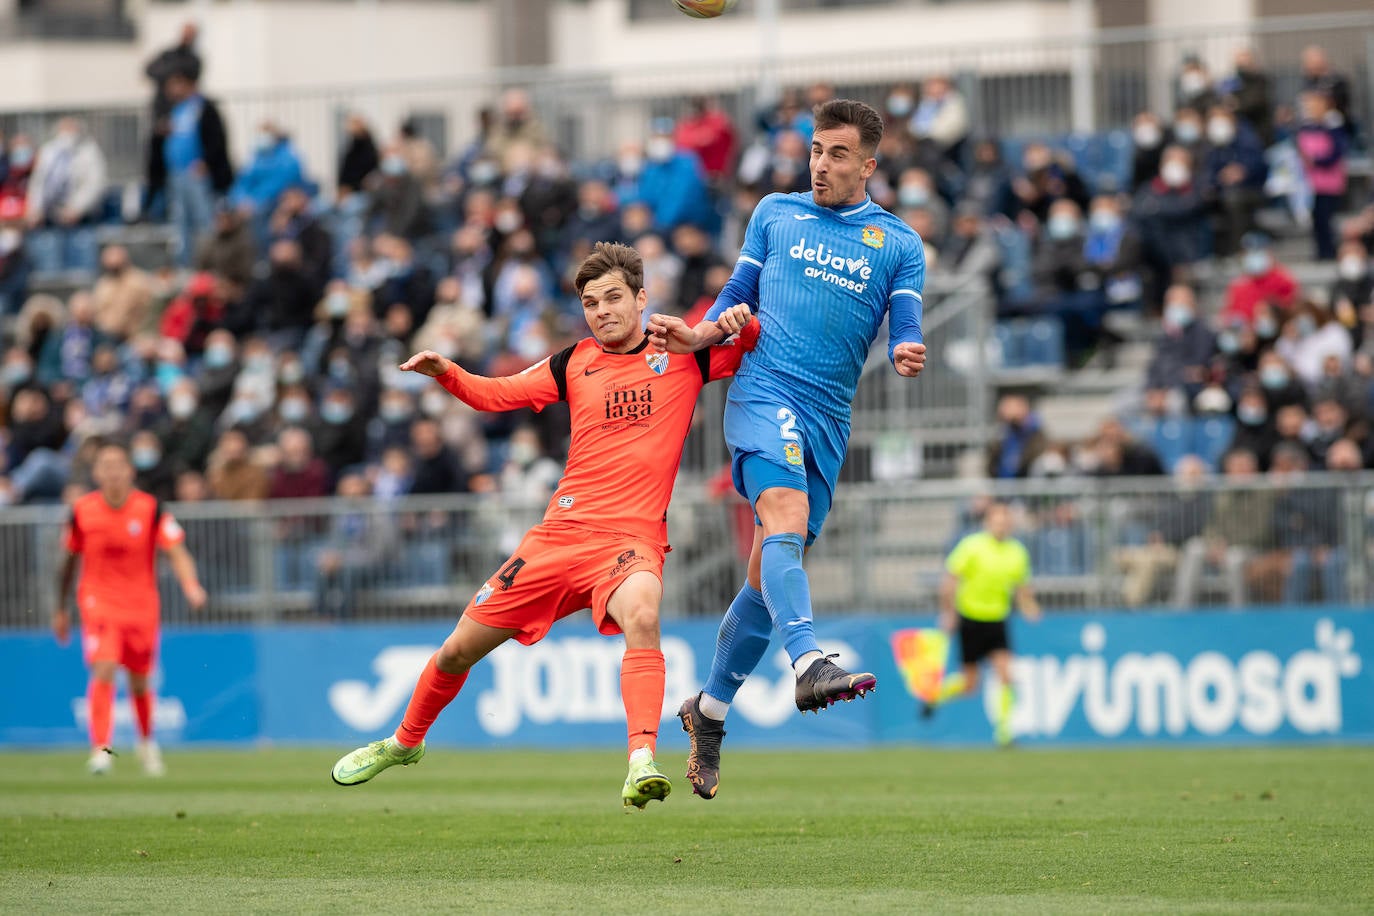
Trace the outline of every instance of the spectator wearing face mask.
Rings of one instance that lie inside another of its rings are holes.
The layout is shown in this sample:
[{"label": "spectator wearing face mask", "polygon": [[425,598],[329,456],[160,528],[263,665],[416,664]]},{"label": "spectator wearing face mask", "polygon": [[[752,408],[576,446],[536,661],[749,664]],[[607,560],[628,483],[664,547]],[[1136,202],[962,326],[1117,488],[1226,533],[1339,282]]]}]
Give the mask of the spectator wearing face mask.
[{"label": "spectator wearing face mask", "polygon": [[1310,388],[1318,383],[1324,375],[1323,365],[1326,359],[1335,356],[1344,366],[1350,359],[1353,349],[1350,333],[1324,309],[1311,302],[1303,302],[1284,324],[1274,350],[1283,357],[1299,380]]},{"label": "spectator wearing face mask", "polygon": [[716,183],[724,179],[733,163],[737,145],[737,137],[732,120],[716,101],[706,96],[698,96],[689,101],[689,113],[677,122],[674,133],[674,142],[678,148],[694,153],[700,161],[709,181]]},{"label": "spectator wearing face mask", "polygon": [[332,264],[334,249],[334,239],[312,210],[310,193],[304,185],[288,186],[282,193],[268,223],[269,238],[273,244],[283,240],[295,241],[300,247],[302,272],[312,282],[318,296],[333,274]]},{"label": "spectator wearing face mask", "polygon": [[1180,146],[1189,152],[1192,164],[1205,164],[1208,147],[1204,117],[1207,109],[1198,110],[1192,107],[1184,107],[1176,110],[1170,130],[1170,145]]},{"label": "spectator wearing face mask", "polygon": [[1084,259],[1098,276],[1107,309],[1138,307],[1143,297],[1143,255],[1141,237],[1124,218],[1118,196],[1103,193],[1093,199],[1084,240]]},{"label": "spectator wearing face mask", "polygon": [[135,484],[137,488],[151,494],[161,501],[168,501],[173,498],[176,472],[164,451],[162,442],[152,430],[142,430],[135,433],[130,441],[129,456],[135,471]]},{"label": "spectator wearing face mask", "polygon": [[408,308],[413,326],[422,324],[434,303],[436,284],[431,270],[416,258],[413,247],[406,239],[392,235],[379,235],[374,242],[374,248],[384,279],[374,291],[372,304],[374,316],[381,318],[395,305],[402,304]]},{"label": "spectator wearing face mask", "polygon": [[226,307],[214,276],[208,273],[196,273],[190,278],[184,291],[173,300],[164,311],[159,324],[159,331],[162,336],[180,342],[188,356],[199,356],[204,350],[206,338],[210,332],[223,324],[226,314]]},{"label": "spectator wearing face mask", "polygon": [[57,231],[60,248],[58,261],[54,266],[63,269],[90,269],[90,263],[83,264],[84,251],[94,247],[88,232],[85,242],[75,231],[78,226],[95,222],[106,188],[106,160],[98,145],[86,133],[80,120],[68,117],[58,121],[52,138],[40,148],[27,190],[25,219],[32,229],[48,228]]},{"label": "spectator wearing face mask", "polygon": [[273,350],[294,349],[300,347],[319,298],[319,291],[304,271],[300,247],[295,241],[281,240],[273,244],[269,253],[269,269],[267,274],[254,282],[245,297],[244,306],[246,313],[253,317],[255,330],[267,333],[271,337]]},{"label": "spectator wearing face mask", "polygon": [[1185,58],[1177,80],[1176,93],[1176,103],[1179,108],[1188,108],[1203,116],[1210,109],[1217,104],[1218,98],[1213,82],[1205,64],[1194,55]]},{"label": "spectator wearing face mask", "polygon": [[1184,147],[1168,146],[1162,154],[1159,174],[1137,192],[1133,205],[1133,213],[1141,228],[1146,258],[1162,283],[1179,281],[1202,255],[1202,236],[1206,221],[1205,205],[1194,174],[1192,156]]},{"label": "spectator wearing face mask", "polygon": [[378,150],[370,129],[363,116],[355,112],[347,117],[345,127],[346,143],[339,162],[337,186],[338,198],[342,200],[363,189],[380,164]]},{"label": "spectator wearing face mask", "polygon": [[201,237],[194,260],[195,269],[216,275],[228,284],[240,295],[250,282],[257,257],[258,246],[243,215],[226,202],[217,207],[212,230]]},{"label": "spectator wearing face mask", "polygon": [[368,230],[413,239],[421,238],[429,232],[430,224],[425,205],[422,185],[409,171],[407,161],[401,148],[393,144],[384,151],[378,172],[373,175],[367,187],[371,200],[366,220]]},{"label": "spectator wearing face mask", "polygon": [[719,217],[712,208],[701,164],[692,152],[677,149],[673,140],[674,125],[671,119],[655,119],[644,148],[646,160],[634,188],[633,199],[645,202],[652,208],[656,230],[668,232],[684,223],[690,223],[712,234],[719,230]]},{"label": "spectator wearing face mask", "polygon": [[410,449],[410,427],[416,416],[415,400],[409,391],[395,388],[387,388],[381,393],[377,412],[366,425],[366,458],[375,462],[391,448]]},{"label": "spectator wearing face mask", "polygon": [[1352,333],[1356,349],[1360,349],[1366,339],[1364,323],[1374,319],[1374,274],[1368,252],[1363,242],[1357,238],[1350,238],[1343,242],[1338,250],[1338,278],[1330,289],[1328,297],[1333,313]]},{"label": "spectator wearing face mask", "polygon": [[[261,123],[254,137],[252,157],[246,167],[239,172],[228,194],[228,200],[237,209],[249,215],[264,230],[266,222],[282,193],[289,187],[301,184],[305,178],[301,159],[285,130],[270,119]],[[265,231],[259,231],[259,236],[265,238]]]},{"label": "spectator wearing face mask", "polygon": [[1214,254],[1223,257],[1233,256],[1238,251],[1241,238],[1255,228],[1255,213],[1263,202],[1263,190],[1268,171],[1261,142],[1251,128],[1225,107],[1217,106],[1208,115],[1207,136],[1210,147],[1207,154],[1208,183],[1213,190],[1218,216]]},{"label": "spectator wearing face mask", "polygon": [[26,134],[15,134],[10,140],[4,157],[6,167],[0,175],[0,221],[18,223],[23,220],[27,206],[28,188],[36,163],[36,152],[32,141]]},{"label": "spectator wearing face mask", "polygon": [[201,405],[211,418],[217,418],[223,410],[230,398],[235,380],[239,372],[238,343],[233,333],[223,328],[210,333],[207,337],[198,379],[201,389]]},{"label": "spectator wearing face mask", "polygon": [[[930,214],[933,230],[928,241],[936,245],[941,244],[947,235],[950,219],[949,205],[940,197],[934,179],[929,172],[921,168],[908,168],[899,175],[896,191],[896,205],[899,211],[915,209],[924,210]],[[922,240],[927,240],[923,233]]]},{"label": "spectator wearing face mask", "polygon": [[1250,233],[1242,238],[1242,275],[1233,280],[1228,287],[1224,306],[1220,315],[1222,322],[1237,321],[1250,325],[1255,322],[1259,305],[1264,303],[1284,313],[1293,307],[1298,294],[1298,284],[1290,273],[1275,260],[1269,238],[1259,233]]},{"label": "spectator wearing face mask", "polygon": [[204,468],[214,442],[213,419],[201,405],[199,385],[192,378],[183,378],[173,385],[167,396],[167,416],[155,429],[158,438],[164,445],[167,460],[175,471]]},{"label": "spectator wearing face mask", "polygon": [[1228,451],[1243,450],[1257,456],[1261,470],[1267,470],[1269,456],[1278,439],[1274,418],[1270,411],[1264,391],[1250,386],[1242,392],[1236,403],[1236,417],[1237,423]]},{"label": "spectator wearing face mask", "polygon": [[0,319],[17,314],[28,297],[30,275],[33,265],[24,249],[24,238],[22,232],[14,226],[0,226]]},{"label": "spectator wearing face mask", "polygon": [[1155,343],[1153,355],[1147,369],[1147,388],[1181,390],[1190,404],[1209,379],[1209,366],[1215,350],[1215,336],[1206,323],[1198,318],[1196,300],[1192,289],[1183,285],[1173,285],[1166,292],[1161,334]]},{"label": "spectator wearing face mask", "polygon": [[1274,108],[1271,79],[1260,65],[1252,48],[1241,48],[1234,54],[1234,74],[1219,87],[1231,110],[1254,131],[1262,145],[1267,146],[1273,141],[1273,114]]},{"label": "spectator wearing face mask", "polygon": [[319,410],[320,422],[315,434],[316,450],[330,470],[332,477],[336,477],[345,469],[362,463],[365,459],[367,436],[367,418],[358,411],[353,393],[347,388],[333,388],[327,392],[321,402]]},{"label": "spectator wearing face mask", "polygon": [[1277,420],[1278,411],[1287,406],[1295,405],[1305,409],[1309,401],[1306,389],[1296,377],[1282,356],[1275,350],[1270,349],[1260,357],[1257,377],[1267,402],[1270,414]]},{"label": "spectator wearing face mask", "polygon": [[483,154],[501,164],[505,168],[507,155],[512,146],[521,145],[533,149],[540,149],[548,144],[548,134],[541,121],[534,115],[532,103],[528,92],[519,88],[506,89],[501,96],[499,117],[490,130]]}]

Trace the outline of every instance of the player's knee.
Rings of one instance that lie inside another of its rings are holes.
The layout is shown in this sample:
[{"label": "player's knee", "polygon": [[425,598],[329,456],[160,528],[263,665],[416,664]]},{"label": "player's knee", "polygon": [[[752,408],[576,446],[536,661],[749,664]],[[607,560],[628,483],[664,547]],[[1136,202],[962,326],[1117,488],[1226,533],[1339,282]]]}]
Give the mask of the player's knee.
[{"label": "player's knee", "polygon": [[446,674],[456,675],[466,672],[481,658],[460,642],[449,639],[440,647],[435,657],[435,667],[440,671]]},{"label": "player's knee", "polygon": [[636,602],[621,612],[622,620],[618,621],[625,634],[627,641],[632,647],[643,648],[657,645],[660,629],[659,610],[655,604],[648,602]]},{"label": "player's knee", "polygon": [[802,491],[779,487],[775,487],[764,491],[756,501],[755,509],[763,526],[765,536],[782,533],[796,533],[805,536],[809,512],[809,504],[806,494]]}]

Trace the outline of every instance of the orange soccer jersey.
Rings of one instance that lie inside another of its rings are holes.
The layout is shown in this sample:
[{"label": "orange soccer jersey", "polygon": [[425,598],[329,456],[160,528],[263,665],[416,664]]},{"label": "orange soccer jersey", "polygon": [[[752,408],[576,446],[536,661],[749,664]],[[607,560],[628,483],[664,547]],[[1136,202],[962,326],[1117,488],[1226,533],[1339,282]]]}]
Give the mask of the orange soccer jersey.
[{"label": "orange soccer jersey", "polygon": [[687,355],[656,352],[644,343],[629,353],[607,353],[594,338],[587,338],[516,375],[499,378],[476,377],[456,366],[437,380],[450,392],[479,410],[539,409],[562,399],[570,405],[571,442],[564,475],[546,510],[545,521],[575,525],[649,540],[666,546],[666,513],[697,396],[706,382],[734,375],[745,347],[729,343]]},{"label": "orange soccer jersey", "polygon": [[65,538],[66,549],[83,557],[77,592],[78,605],[84,623],[94,620],[136,623],[156,623],[160,609],[155,570],[156,551],[182,542],[185,534],[172,516],[161,509],[158,500],[148,493],[134,489],[121,507],[112,507],[98,491],[88,494],[75,501]]}]

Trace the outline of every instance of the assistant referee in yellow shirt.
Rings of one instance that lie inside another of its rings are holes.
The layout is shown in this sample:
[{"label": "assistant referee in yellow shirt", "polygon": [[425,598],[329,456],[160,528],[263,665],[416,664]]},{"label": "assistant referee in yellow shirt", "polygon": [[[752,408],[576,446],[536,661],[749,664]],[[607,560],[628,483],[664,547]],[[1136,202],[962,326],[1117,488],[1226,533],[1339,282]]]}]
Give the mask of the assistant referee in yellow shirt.
[{"label": "assistant referee in yellow shirt", "polygon": [[963,670],[944,679],[937,702],[922,709],[924,717],[932,714],[935,707],[958,697],[973,695],[979,685],[979,666],[985,659],[990,660],[999,682],[998,714],[995,729],[996,740],[1003,745],[1011,743],[1011,715],[1014,703],[1011,675],[1011,653],[1006,622],[1014,604],[1031,623],[1040,620],[1040,607],[1030,586],[1031,567],[1029,555],[1024,545],[1012,537],[1012,513],[1006,503],[994,502],[985,510],[983,531],[963,537],[946,560],[946,575],[941,586],[941,628],[952,634],[957,626]]}]

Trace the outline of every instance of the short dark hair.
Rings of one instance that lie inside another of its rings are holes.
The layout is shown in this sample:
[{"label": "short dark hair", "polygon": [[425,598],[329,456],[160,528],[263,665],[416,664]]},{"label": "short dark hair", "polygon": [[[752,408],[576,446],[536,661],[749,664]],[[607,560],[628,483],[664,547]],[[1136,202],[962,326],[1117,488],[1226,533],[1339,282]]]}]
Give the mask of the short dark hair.
[{"label": "short dark hair", "polygon": [[844,126],[853,126],[859,131],[861,149],[868,156],[873,156],[883,135],[884,125],[881,115],[872,107],[863,102],[851,99],[833,99],[813,107],[814,130],[829,130]]},{"label": "short dark hair", "polygon": [[606,242],[597,242],[591,253],[581,262],[574,279],[574,284],[579,296],[588,283],[614,271],[618,271],[633,293],[637,293],[643,288],[644,276],[643,260],[638,251],[632,247],[620,243]]}]

